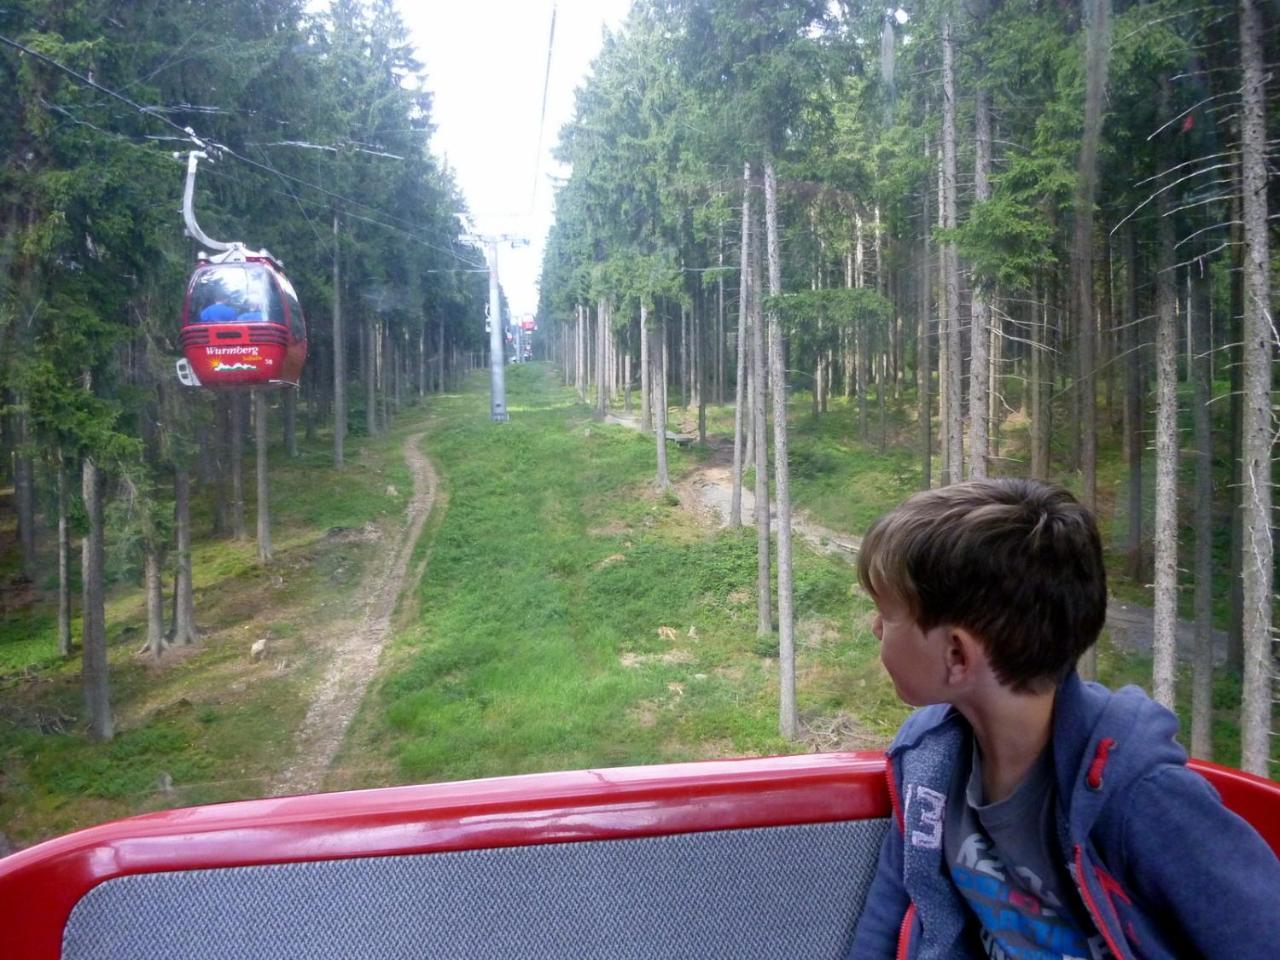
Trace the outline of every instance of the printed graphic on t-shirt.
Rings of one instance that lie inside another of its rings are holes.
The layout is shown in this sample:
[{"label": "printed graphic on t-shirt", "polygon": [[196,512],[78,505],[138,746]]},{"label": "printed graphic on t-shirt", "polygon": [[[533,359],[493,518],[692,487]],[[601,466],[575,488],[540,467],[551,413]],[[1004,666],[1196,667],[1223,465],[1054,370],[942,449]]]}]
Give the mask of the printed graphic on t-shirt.
[{"label": "printed graphic on t-shirt", "polygon": [[1100,935],[1086,937],[1050,887],[1029,868],[1019,867],[1009,870],[983,834],[976,832],[965,836],[950,867],[953,880],[980,922],[982,944],[990,960],[1105,960],[1112,956]]}]

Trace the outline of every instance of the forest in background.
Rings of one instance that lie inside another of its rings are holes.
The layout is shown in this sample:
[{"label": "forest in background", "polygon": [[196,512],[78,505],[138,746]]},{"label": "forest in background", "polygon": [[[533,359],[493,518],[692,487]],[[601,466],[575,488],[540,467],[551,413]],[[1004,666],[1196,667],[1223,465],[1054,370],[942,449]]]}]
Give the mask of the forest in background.
[{"label": "forest in background", "polygon": [[[112,584],[143,583],[148,599],[147,652],[155,658],[198,641],[190,559],[193,537],[247,539],[246,485],[256,481],[256,538],[260,563],[272,560],[268,444],[278,435],[290,457],[298,457],[298,436],[332,435],[333,464],[343,466],[346,436],[378,434],[409,399],[442,390],[481,359],[487,280],[483,257],[460,240],[464,202],[449,170],[430,154],[431,96],[393,1],[336,0],[323,11],[294,0],[173,3],[91,0],[61,5],[20,0],[0,10],[0,85],[12,93],[0,114],[0,484],[12,485],[18,550],[5,551],[4,642],[21,644],[36,628],[27,614],[38,599],[56,592],[58,655],[81,657],[89,736],[106,740],[113,734],[103,597]],[[260,393],[195,391],[178,386],[174,373],[183,295],[198,249],[183,233],[180,204],[187,151],[203,147],[209,155],[196,184],[196,213],[208,234],[268,249],[284,262],[309,314],[309,358],[299,388]],[[192,530],[191,498],[212,504],[209,529]]]},{"label": "forest in background", "polygon": [[[787,393],[807,390],[818,419],[837,396],[857,405],[860,437],[886,441],[885,408],[913,412],[922,487],[1001,473],[1055,479],[1127,520],[1107,545],[1115,587],[1152,584],[1155,624],[1153,696],[1172,707],[1182,656],[1174,640],[1180,606],[1194,621],[1190,751],[1208,756],[1215,584],[1228,639],[1226,669],[1242,675],[1243,768],[1267,774],[1275,696],[1273,499],[1276,225],[1276,5],[1239,3],[988,0],[920,3],[901,10],[819,0],[639,0],[619,34],[608,37],[558,149],[574,172],[560,190],[543,272],[540,320],[554,335],[553,356],[600,416],[636,392],[642,425],[655,434],[656,484],[667,487],[667,410],[677,403],[695,412],[703,438],[707,403],[735,402],[732,518],[740,523],[742,478],[754,473],[757,503],[765,502],[771,465],[777,516],[758,527],[758,623],[761,634],[778,633],[781,732],[796,732]],[[1124,457],[1119,487],[1099,485],[1100,450]],[[769,549],[776,548],[777,581],[771,584]]]},{"label": "forest in background", "polygon": [[[880,9],[811,0],[641,0],[598,59],[559,148],[574,173],[561,186],[542,279],[540,347],[602,415],[633,404],[655,436],[656,484],[667,486],[667,411],[685,406],[703,434],[708,403],[734,406],[735,477],[765,492],[771,470],[778,515],[757,530],[757,629],[779,651],[780,733],[796,735],[790,490],[843,465],[788,449],[788,394],[806,394],[816,423],[841,404],[856,407],[859,438],[885,445],[902,441],[889,424],[911,421],[921,485],[988,473],[1054,477],[1127,523],[1108,543],[1115,589],[1154,584],[1157,645],[1152,690],[1171,703],[1180,655],[1172,639],[1179,608],[1197,621],[1190,748],[1206,756],[1213,676],[1207,631],[1216,616],[1229,635],[1227,670],[1242,675],[1243,766],[1266,774],[1273,712],[1274,553],[1272,547],[1275,222],[1275,4],[930,2],[887,18]],[[430,155],[431,100],[392,1],[339,0],[320,14],[291,2],[45,4],[23,0],[0,11],[0,73],[14,96],[0,116],[0,485],[12,485],[16,543],[4,570],[2,645],[13,650],[31,630],[31,606],[56,595],[59,663],[82,663],[85,708],[75,727],[102,741],[113,737],[104,595],[113,586],[147,592],[145,655],[161,659],[198,641],[190,559],[193,540],[256,538],[261,570],[271,570],[269,443],[293,455],[300,436],[329,443],[340,468],[348,436],[384,433],[402,404],[450,388],[485,359],[483,257],[463,242],[456,215],[465,208],[448,169]],[[197,214],[208,233],[266,247],[283,259],[309,313],[310,357],[301,387],[260,397],[252,423],[247,395],[182,392],[172,378],[182,292],[196,256],[177,215],[189,127],[211,151],[197,188]],[[245,502],[260,505],[255,532]]]}]

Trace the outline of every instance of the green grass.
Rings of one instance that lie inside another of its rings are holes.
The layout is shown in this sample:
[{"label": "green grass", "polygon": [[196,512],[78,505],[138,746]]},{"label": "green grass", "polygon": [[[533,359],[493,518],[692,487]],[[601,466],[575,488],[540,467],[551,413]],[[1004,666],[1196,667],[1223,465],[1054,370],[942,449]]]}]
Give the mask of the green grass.
[{"label": "green grass", "polygon": [[[755,536],[698,527],[676,500],[654,494],[652,442],[634,431],[593,422],[570,391],[557,388],[538,364],[509,372],[513,420],[500,428],[488,422],[482,400],[473,393],[443,402],[427,447],[445,481],[449,506],[436,534],[422,543],[430,562],[421,589],[417,622],[402,630],[393,647],[388,675],[359,717],[345,760],[379,752],[387,766],[375,776],[338,776],[336,785],[368,785],[382,777],[406,780],[441,780],[545,770],[803,750],[777,736],[776,640],[755,637]],[[843,711],[862,717],[858,681],[884,692],[874,641],[865,628],[867,602],[854,594],[849,566],[796,549],[796,615],[804,624],[827,623],[820,641],[800,649],[800,713],[809,718]],[[697,454],[673,452],[673,473],[696,465]],[[884,740],[893,723],[878,712],[868,724]]]},{"label": "green grass", "polygon": [[[367,564],[387,548],[376,535],[401,516],[413,485],[400,449],[414,420],[381,437],[350,442],[346,468],[333,470],[330,449],[323,438],[291,460],[274,448],[271,456],[274,562],[260,566],[254,542],[210,538],[212,491],[195,490],[194,589],[201,644],[167,652],[158,665],[137,654],[146,632],[141,590],[126,579],[115,582],[107,601],[111,701],[117,736],[108,744],[93,744],[84,736],[78,654],[64,661],[57,655],[53,598],[48,589],[27,592],[0,616],[0,829],[14,842],[25,843],[111,818],[153,809],[258,796],[293,751],[293,737],[326,657],[309,642],[316,628],[353,614],[350,599]],[[263,663],[249,660],[249,646],[263,636],[272,639],[272,653]],[[253,492],[251,456],[246,462],[248,491]],[[255,506],[251,498],[246,510],[252,531]],[[41,554],[46,571],[55,558]]]},{"label": "green grass", "polygon": [[[353,594],[368,564],[384,554],[412,489],[401,449],[408,435],[421,431],[443,482],[439,502],[409,567],[426,567],[421,586],[403,599],[378,680],[365,700],[327,786],[347,787],[886,743],[908,711],[895,697],[866,624],[869,608],[847,563],[795,546],[799,712],[811,732],[839,725],[843,736],[787,742],[778,737],[776,639],[756,636],[754,533],[715,530],[699,522],[678,497],[654,492],[652,440],[633,430],[596,422],[543,363],[508,368],[510,424],[488,421],[487,378],[476,374],[459,394],[434,398],[381,437],[352,439],[345,470],[335,471],[323,438],[292,461],[272,451],[273,564],[259,566],[252,543],[210,539],[211,492],[196,493],[195,599],[204,642],[153,667],[135,654],[145,633],[141,592],[125,577],[115,584],[108,605],[112,695],[118,738],[104,746],[83,737],[77,658],[64,662],[56,655],[49,555],[32,592],[9,591],[0,621],[0,829],[19,844],[131,812],[256,796],[289,758],[311,687],[327,662],[311,639],[324,626],[353,615]],[[791,398],[791,486],[796,504],[825,526],[856,534],[920,486],[910,390],[901,406],[888,409],[884,444],[874,403],[863,440],[856,406],[834,398],[829,412],[814,419],[804,392]],[[1100,448],[1100,513],[1110,540],[1124,530],[1123,467],[1113,435],[1104,431]],[[1237,763],[1239,680],[1224,674],[1215,681],[1215,757]],[[710,448],[668,449],[674,480],[720,456],[734,417],[731,408],[709,407]],[[1105,682],[1149,684],[1151,661],[1102,644],[1100,669]],[[1146,588],[1119,575],[1119,551],[1111,550],[1113,593],[1146,603]],[[1025,431],[1005,430],[1003,472],[1019,473]],[[15,537],[11,528],[0,529],[0,575],[15,583]],[[1215,596],[1225,596],[1225,540],[1215,540]],[[268,662],[250,662],[248,645],[264,635],[274,643]]]}]

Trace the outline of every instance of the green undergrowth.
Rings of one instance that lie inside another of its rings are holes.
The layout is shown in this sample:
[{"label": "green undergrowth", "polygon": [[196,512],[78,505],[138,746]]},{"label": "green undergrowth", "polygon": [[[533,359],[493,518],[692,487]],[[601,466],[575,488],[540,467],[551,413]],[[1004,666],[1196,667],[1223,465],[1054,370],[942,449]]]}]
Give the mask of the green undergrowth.
[{"label": "green undergrowth", "polygon": [[[212,491],[198,488],[193,492],[195,605],[202,638],[195,646],[169,649],[158,664],[139,653],[145,638],[145,608],[138,584],[119,580],[107,596],[111,704],[117,734],[108,744],[91,743],[85,735],[78,651],[65,661],[56,654],[55,581],[43,574],[17,603],[11,591],[0,621],[0,831],[18,845],[132,813],[183,805],[260,796],[293,752],[293,738],[326,657],[309,642],[315,631],[358,616],[351,603],[367,565],[385,549],[384,539],[397,529],[411,491],[411,477],[401,452],[410,423],[386,436],[349,443],[345,469],[334,471],[326,437],[305,445],[294,460],[273,447],[271,461],[273,562],[260,565],[252,535],[256,508],[251,497],[246,509],[251,539],[239,541],[211,537]],[[268,655],[256,661],[249,656],[253,642],[268,639]],[[252,494],[252,453],[246,459],[246,488]],[[56,559],[42,552],[40,560],[48,570]],[[420,412],[404,420],[422,422]]]},{"label": "green undergrowth", "polygon": [[[854,589],[849,565],[796,548],[795,579],[800,714],[811,734],[798,744],[779,737],[776,639],[756,637],[754,534],[720,531],[698,521],[677,496],[660,496],[653,489],[653,442],[632,429],[599,423],[539,365],[509,372],[511,422],[498,427],[487,420],[485,402],[473,392],[445,402],[427,444],[448,495],[447,512],[419,548],[428,565],[416,599],[417,617],[399,633],[385,663],[384,679],[366,703],[331,785],[366,786],[390,780],[433,781],[536,771],[784,752],[852,744],[819,740],[813,729],[853,731],[862,746],[885,743],[903,714],[879,666],[876,646],[866,627],[868,604]],[[699,462],[698,453],[671,450],[673,480]]]}]

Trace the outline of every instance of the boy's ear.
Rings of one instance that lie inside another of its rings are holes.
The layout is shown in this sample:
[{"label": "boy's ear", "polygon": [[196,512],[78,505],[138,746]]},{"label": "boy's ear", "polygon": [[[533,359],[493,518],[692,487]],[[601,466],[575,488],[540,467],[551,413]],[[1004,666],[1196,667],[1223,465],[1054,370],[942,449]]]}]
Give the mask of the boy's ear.
[{"label": "boy's ear", "polygon": [[963,627],[948,626],[946,630],[945,659],[946,675],[948,685],[959,686],[973,681],[987,670],[986,652],[976,636]]}]

